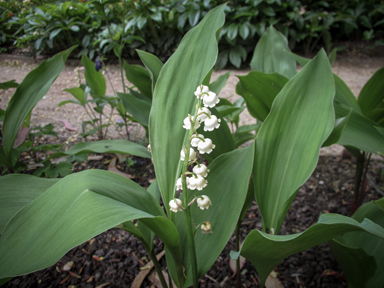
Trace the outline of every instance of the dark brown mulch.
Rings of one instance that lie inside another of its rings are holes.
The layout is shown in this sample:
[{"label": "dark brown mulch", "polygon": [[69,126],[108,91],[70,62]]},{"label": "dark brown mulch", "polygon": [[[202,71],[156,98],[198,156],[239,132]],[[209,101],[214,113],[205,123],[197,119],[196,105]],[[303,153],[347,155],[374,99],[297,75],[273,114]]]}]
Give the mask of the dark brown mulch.
[{"label": "dark brown mulch", "polygon": [[[117,229],[112,229],[69,251],[56,265],[38,272],[15,278],[6,284],[6,288],[15,287],[80,287],[84,288],[99,287],[129,287],[142,266],[149,261],[149,257],[141,243],[136,238],[124,231]],[[281,234],[289,234],[301,232],[316,222],[321,213],[339,213],[343,215],[349,215],[351,207],[355,164],[353,159],[329,156],[322,156],[313,174],[300,189],[291,207],[281,230]],[[316,247],[289,257],[276,267],[275,272],[284,287],[347,287],[343,274],[333,256],[327,242]],[[236,287],[236,278],[229,266],[229,252],[235,249],[235,238],[233,235],[212,268],[200,280],[200,287]],[[117,166],[120,170],[133,176],[134,180],[147,187],[155,176],[150,160],[136,157],[131,157],[136,163],[130,166],[123,162]],[[241,231],[242,241],[252,229],[261,229],[261,218],[255,202],[250,208],[242,224]],[[253,266],[247,261],[241,271],[243,287],[258,287],[258,276]],[[378,187],[383,189],[384,183],[383,175],[384,163],[383,159],[376,159],[371,161],[369,173]],[[75,165],[74,171],[97,168],[106,170],[112,157],[107,155],[102,160],[79,163]],[[365,202],[382,196],[368,183]],[[155,252],[160,253],[163,249],[162,243],[155,238]],[[75,262],[70,272],[63,270],[63,266],[71,261]],[[143,283],[142,287],[154,287],[147,278]],[[161,264],[165,265],[164,259]]]}]

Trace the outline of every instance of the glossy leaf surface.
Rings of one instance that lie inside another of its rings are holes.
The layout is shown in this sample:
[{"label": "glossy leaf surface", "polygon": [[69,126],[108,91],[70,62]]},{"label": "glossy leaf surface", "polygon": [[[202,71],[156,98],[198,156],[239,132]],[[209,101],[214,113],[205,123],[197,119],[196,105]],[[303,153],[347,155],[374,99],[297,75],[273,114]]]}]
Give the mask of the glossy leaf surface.
[{"label": "glossy leaf surface", "polygon": [[[348,282],[348,287],[364,287],[381,288],[384,284],[384,256],[384,240],[369,233],[359,231],[345,234],[334,239],[331,243],[332,251],[343,270]],[[383,205],[384,198],[373,202],[369,202],[359,207],[352,217],[357,221],[361,221],[365,218],[369,219],[384,228],[384,211],[379,208],[376,204]],[[353,255],[355,259],[351,258]]]},{"label": "glossy leaf surface", "polygon": [[128,93],[121,93],[117,92],[117,96],[121,99],[123,104],[126,111],[131,115],[142,125],[148,128],[150,110],[151,108],[151,101],[147,98],[139,98],[132,94]]},{"label": "glossy leaf surface", "polygon": [[296,63],[294,59],[287,51],[290,52],[290,51],[286,37],[272,26],[270,26],[265,32],[257,44],[250,64],[252,70],[260,71],[268,74],[276,72],[290,79],[296,74]]},{"label": "glossy leaf surface", "polygon": [[361,107],[363,113],[366,117],[375,122],[379,122],[384,116],[384,67],[376,72],[369,80],[365,85],[362,90],[359,96],[358,101]]},{"label": "glossy leaf surface", "polygon": [[74,155],[82,153],[113,153],[126,154],[133,155],[145,158],[151,158],[151,154],[148,152],[147,148],[143,146],[136,143],[125,140],[101,140],[103,141],[91,142],[83,142],[76,144],[69,149],[65,151],[56,153],[49,158],[58,158],[58,157]]},{"label": "glossy leaf surface", "polygon": [[[354,110],[352,110],[349,120],[343,131],[343,132],[337,144],[345,146],[351,146],[364,151],[377,154],[384,154],[384,136],[377,128],[378,124],[375,123],[365,117]],[[350,111],[350,107],[346,106],[335,101],[335,110],[337,118],[345,117]]]},{"label": "glossy leaf surface", "polygon": [[158,58],[154,55],[144,51],[138,50],[136,50],[141,60],[147,69],[150,76],[151,76],[152,80],[151,86],[152,92],[153,93],[155,85],[159,76],[161,68],[162,68],[163,64],[159,58]]},{"label": "glossy leaf surface", "polygon": [[236,87],[236,93],[244,98],[246,102],[247,108],[250,114],[255,118],[261,121],[265,120],[269,113],[273,102],[275,98],[288,81],[287,78],[277,73],[266,74],[262,72],[256,71],[251,71],[248,75],[244,76],[236,76],[240,79]]},{"label": "glossy leaf surface", "polygon": [[179,263],[178,234],[174,226],[165,216],[157,201],[144,189],[134,182],[119,175],[105,171],[97,170],[87,170],[64,178],[52,186],[20,211],[13,217],[4,230],[0,240],[0,256],[2,260],[0,264],[0,278],[12,277],[25,274],[48,267],[60,259],[68,250],[101,233],[123,222],[135,219],[140,219],[157,234],[162,241],[173,251],[177,263]]},{"label": "glossy leaf surface", "polygon": [[91,89],[93,94],[91,95],[95,98],[100,98],[105,96],[106,90],[106,81],[104,76],[101,71],[96,71],[95,67],[95,63],[90,60],[84,53],[81,60],[81,62],[84,67],[84,76],[87,84]]},{"label": "glossy leaf surface", "polygon": [[143,67],[138,65],[131,65],[126,62],[124,62],[124,66],[125,73],[127,80],[133,84],[147,99],[152,99],[152,80],[151,80],[149,72]]},{"label": "glossy leaf surface", "polygon": [[[248,259],[255,267],[259,275],[261,283],[264,283],[270,272],[285,258],[291,255],[308,249],[331,239],[342,234],[353,231],[365,231],[378,236],[384,239],[384,229],[378,225],[367,219],[360,223],[353,219],[345,216],[334,214],[322,214],[318,222],[303,232],[297,234],[287,235],[271,235],[254,229],[245,239],[239,254]],[[232,256],[238,256],[238,253],[231,253]]]},{"label": "glossy leaf surface", "polygon": [[29,175],[17,174],[1,176],[0,179],[0,235],[7,223],[17,212],[58,181],[60,179],[50,179],[37,177]]},{"label": "glossy leaf surface", "polygon": [[333,129],[335,119],[333,107],[334,88],[332,72],[328,60],[324,51],[320,51],[318,55],[287,83],[275,99],[271,111],[257,134],[255,151],[256,155],[253,169],[255,188],[255,194],[262,217],[264,231],[273,231],[277,234],[298,188],[308,179],[317,164],[320,148]]},{"label": "glossy leaf surface", "polygon": [[64,68],[66,59],[75,47],[74,47],[56,55],[50,59],[42,62],[39,66],[30,72],[19,85],[9,102],[4,116],[2,133],[3,133],[4,154],[9,165],[14,142],[18,132],[24,120],[33,108],[43,96],[45,96],[52,84]]}]

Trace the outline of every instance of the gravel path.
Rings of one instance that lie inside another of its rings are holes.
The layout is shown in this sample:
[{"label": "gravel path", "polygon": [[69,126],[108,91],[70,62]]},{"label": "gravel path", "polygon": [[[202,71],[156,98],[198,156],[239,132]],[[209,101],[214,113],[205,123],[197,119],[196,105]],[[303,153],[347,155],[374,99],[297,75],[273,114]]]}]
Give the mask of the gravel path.
[{"label": "gravel path", "polygon": [[[45,125],[51,123],[55,126],[61,137],[73,138],[79,137],[81,130],[81,122],[88,119],[86,114],[82,107],[72,104],[57,107],[61,101],[72,99],[72,97],[69,93],[62,91],[63,89],[78,86],[78,81],[77,74],[74,70],[81,63],[77,60],[68,60],[67,65],[47,94],[36,106],[32,114],[32,126]],[[351,54],[338,56],[332,68],[335,74],[343,79],[357,97],[364,85],[377,70],[384,66],[384,56],[378,57],[370,57],[363,54]],[[31,63],[31,58],[19,57],[12,57],[4,54],[0,56],[0,83],[14,79],[19,83],[37,64]],[[231,101],[236,100],[239,96],[236,95],[235,90],[238,79],[235,75],[245,75],[249,73],[250,69],[242,70],[224,70],[212,73],[212,81],[226,72],[230,71],[231,75],[228,80],[227,84],[220,94],[220,97],[227,98]],[[119,69],[117,65],[111,65],[107,68],[110,79],[108,82],[107,95],[113,95],[112,84],[115,91],[122,91],[121,79]],[[13,94],[15,90],[11,89],[4,93],[0,99],[0,108],[5,109],[10,98]],[[255,123],[255,119],[246,110],[241,114],[240,125]],[[340,154],[343,148],[337,145],[332,146],[322,150],[322,155],[332,154]],[[69,131],[65,129],[63,123],[58,120],[67,120],[78,131]],[[118,133],[111,128],[109,136],[113,137],[118,137]],[[139,136],[143,133],[143,129],[139,129],[136,135]],[[119,117],[116,115],[113,119],[117,122]]]}]

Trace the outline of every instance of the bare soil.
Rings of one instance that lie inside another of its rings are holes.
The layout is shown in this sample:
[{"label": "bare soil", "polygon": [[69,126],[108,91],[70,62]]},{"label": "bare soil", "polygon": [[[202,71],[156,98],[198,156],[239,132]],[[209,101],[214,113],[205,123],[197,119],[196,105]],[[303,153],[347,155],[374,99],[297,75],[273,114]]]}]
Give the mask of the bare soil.
[{"label": "bare soil", "polygon": [[[51,267],[25,276],[17,277],[7,283],[4,287],[82,287],[86,288],[97,287],[130,287],[149,258],[142,245],[132,235],[117,229],[112,229],[69,251],[57,264]],[[289,234],[301,232],[315,223],[321,213],[337,213],[349,216],[351,209],[354,173],[356,165],[354,159],[342,154],[343,148],[337,145],[333,146],[322,150],[318,165],[310,178],[300,189],[281,229],[281,234]],[[81,122],[88,117],[80,107],[70,104],[58,108],[60,101],[72,99],[70,94],[61,90],[79,85],[75,69],[79,62],[71,59],[45,97],[36,106],[32,114],[32,126],[44,125],[52,123],[59,134],[60,142],[70,144],[81,139]],[[275,270],[277,277],[284,287],[347,287],[346,281],[342,272],[334,258],[327,243],[286,258]],[[367,80],[380,68],[384,66],[384,56],[372,58],[361,54],[356,55],[352,53],[338,58],[332,70],[344,80],[357,97]],[[229,251],[235,250],[235,239],[233,235],[214,265],[200,281],[200,287],[236,287],[236,277],[230,267]],[[14,79],[20,83],[27,73],[38,65],[25,58],[14,59],[0,55],[0,82]],[[369,178],[365,202],[383,197],[377,189],[384,190],[384,162],[382,158],[377,157],[372,160],[368,170]],[[120,170],[133,176],[133,180],[144,186],[149,185],[149,180],[155,178],[152,164],[146,159],[135,158],[136,164],[129,167],[122,164],[117,166]],[[261,219],[256,203],[252,204],[242,224],[241,233],[242,241],[251,230],[261,228]],[[236,100],[235,87],[238,81],[235,75],[246,75],[250,70],[231,70],[231,75],[220,96],[232,100]],[[257,272],[247,260],[241,271],[243,287],[259,287]],[[92,168],[107,169],[110,156],[104,155],[102,159],[75,164],[74,172]],[[107,69],[115,90],[122,91],[119,69],[116,65],[110,65]],[[0,108],[4,109],[13,93],[12,88],[1,96]],[[254,119],[245,111],[241,116],[241,125],[254,123]],[[67,131],[60,120],[66,120],[78,131]],[[160,241],[155,240],[155,252],[160,253],[164,247]],[[152,281],[146,278],[141,287],[155,287]],[[74,263],[70,271],[64,271],[63,266],[72,260]],[[111,129],[110,138],[120,137],[117,131]],[[213,72],[213,79],[228,71]],[[137,139],[144,132],[137,128],[137,135],[131,135]],[[108,84],[108,95],[114,95],[110,85]],[[118,121],[118,117],[114,116],[114,121]],[[42,143],[48,139],[41,139]]]}]

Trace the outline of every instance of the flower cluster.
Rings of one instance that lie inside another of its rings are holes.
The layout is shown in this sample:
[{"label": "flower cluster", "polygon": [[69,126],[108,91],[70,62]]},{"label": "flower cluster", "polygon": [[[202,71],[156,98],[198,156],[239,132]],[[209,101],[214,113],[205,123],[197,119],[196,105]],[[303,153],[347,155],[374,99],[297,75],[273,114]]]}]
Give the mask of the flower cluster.
[{"label": "flower cluster", "polygon": [[[182,177],[185,177],[186,185],[189,190],[198,190],[200,191],[207,186],[208,182],[205,178],[207,177],[209,170],[205,164],[197,162],[197,157],[196,152],[203,154],[210,154],[216,146],[213,143],[211,139],[205,138],[203,134],[198,134],[196,130],[202,125],[204,125],[203,131],[212,131],[220,127],[221,120],[211,113],[209,109],[214,107],[220,101],[219,97],[206,86],[200,85],[193,94],[198,98],[195,115],[188,115],[183,122],[183,128],[190,130],[190,141],[189,154],[186,146],[180,151],[180,157],[181,161],[185,161],[186,155],[188,155],[188,161],[189,165],[196,165],[192,168],[192,172],[187,172],[178,179],[176,183],[176,189],[182,191],[183,187]],[[198,207],[203,210],[208,208],[212,203],[208,196],[203,195],[195,198],[189,205],[190,205],[196,200]],[[171,212],[183,211],[182,204],[180,199],[175,198],[169,202]]]}]

